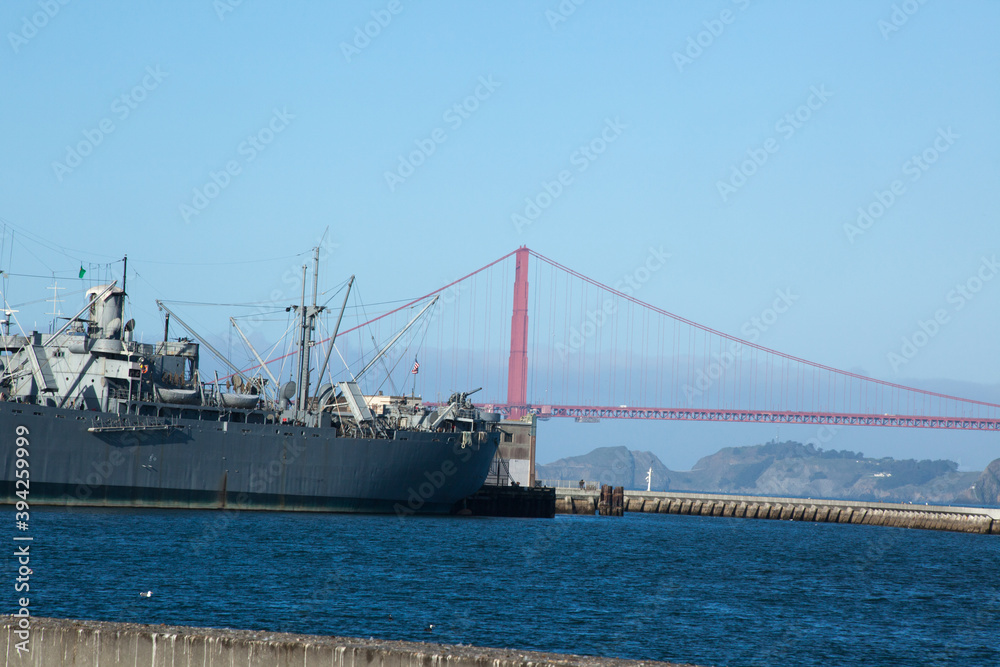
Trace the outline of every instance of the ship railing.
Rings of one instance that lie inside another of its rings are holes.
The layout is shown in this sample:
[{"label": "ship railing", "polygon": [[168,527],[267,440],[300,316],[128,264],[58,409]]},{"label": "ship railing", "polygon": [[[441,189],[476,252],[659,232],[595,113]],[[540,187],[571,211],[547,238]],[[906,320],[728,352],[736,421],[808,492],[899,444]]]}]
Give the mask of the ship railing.
[{"label": "ship railing", "polygon": [[134,390],[130,393],[127,389],[115,386],[109,386],[107,389],[109,398],[125,402],[152,402],[156,400],[153,392]]},{"label": "ship railing", "polygon": [[113,386],[108,386],[108,395],[110,398],[127,400],[130,398],[129,393],[126,389],[121,388]]},{"label": "ship railing", "polygon": [[95,433],[106,432],[147,431],[168,431],[177,427],[170,421],[162,418],[154,417],[136,417],[132,418],[118,417],[105,418],[100,416],[92,419],[92,425],[88,430]]},{"label": "ship railing", "polygon": [[[564,480],[544,479],[538,481],[539,485],[552,488],[576,491],[593,492],[597,492],[600,487],[599,481],[586,480]],[[584,483],[581,486],[581,481]]]}]

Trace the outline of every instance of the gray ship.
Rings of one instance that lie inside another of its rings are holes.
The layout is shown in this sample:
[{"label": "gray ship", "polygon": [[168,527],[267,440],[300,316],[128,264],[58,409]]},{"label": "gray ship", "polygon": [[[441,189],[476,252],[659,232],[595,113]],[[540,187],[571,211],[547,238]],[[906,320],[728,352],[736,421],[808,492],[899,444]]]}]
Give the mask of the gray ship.
[{"label": "gray ship", "polygon": [[[6,334],[0,337],[0,453],[2,469],[0,501],[8,504],[149,507],[220,508],[412,514],[450,512],[457,502],[481,489],[499,445],[498,414],[478,410],[467,398],[472,392],[453,394],[446,405],[424,406],[418,397],[364,396],[357,383],[392,343],[350,381],[310,386],[310,352],[315,321],[324,308],[316,306],[317,252],[311,307],[305,304],[305,266],[301,304],[297,305],[299,361],[296,381],[280,385],[272,378],[250,377],[222,357],[163,304],[167,322],[162,343],[148,344],[133,340],[134,321],[122,322],[125,291],[114,283],[88,290],[86,305],[55,333]],[[199,350],[203,344],[234,370],[229,382],[204,382],[199,373]],[[194,338],[167,339],[172,315]],[[331,340],[318,379],[324,376],[333,346]],[[341,307],[334,338],[345,309]]]}]

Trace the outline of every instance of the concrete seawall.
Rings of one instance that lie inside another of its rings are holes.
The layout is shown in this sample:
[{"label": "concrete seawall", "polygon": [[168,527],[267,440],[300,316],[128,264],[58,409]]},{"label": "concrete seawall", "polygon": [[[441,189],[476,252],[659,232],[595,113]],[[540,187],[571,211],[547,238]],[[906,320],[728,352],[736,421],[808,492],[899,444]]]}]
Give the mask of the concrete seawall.
[{"label": "concrete seawall", "polygon": [[[845,523],[1000,535],[1000,509],[948,506],[914,505],[908,504],[711,494],[625,491],[625,511],[634,512],[805,521],[829,523]],[[557,489],[556,513],[593,515],[597,508],[597,494],[566,489]]]},{"label": "concrete seawall", "polygon": [[41,667],[72,666],[101,667],[178,667],[182,665],[194,667],[333,667],[388,666],[397,667],[518,667],[522,666],[595,667],[602,665],[613,667],[666,666],[674,663],[627,660],[451,645],[290,634],[284,633],[56,619],[31,618],[30,652],[18,654],[17,618],[5,615],[0,630],[6,638],[6,665]]}]

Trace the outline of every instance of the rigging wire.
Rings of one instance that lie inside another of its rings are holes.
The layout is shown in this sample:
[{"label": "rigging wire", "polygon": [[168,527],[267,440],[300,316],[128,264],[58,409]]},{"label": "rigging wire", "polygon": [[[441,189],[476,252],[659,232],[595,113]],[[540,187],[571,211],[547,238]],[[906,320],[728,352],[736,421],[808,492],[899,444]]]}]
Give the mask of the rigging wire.
[{"label": "rigging wire", "polygon": [[260,264],[270,262],[296,258],[300,257],[309,253],[310,251],[295,254],[250,260],[245,260],[226,262],[213,261],[201,262],[178,262],[162,260],[153,260],[142,258],[136,258],[140,263],[173,266],[232,266],[254,264]]},{"label": "rigging wire", "polygon": [[[351,377],[352,381],[357,382],[356,378],[351,370],[350,365],[347,363],[339,349],[339,348],[334,342],[334,348],[345,367],[348,373]],[[332,372],[331,368],[331,380],[333,379]]]},{"label": "rigging wire", "polygon": [[[423,333],[421,337],[420,342],[414,352],[416,360],[416,355],[420,354],[422,349],[428,332],[432,323],[429,319],[427,323],[423,328]],[[407,349],[408,352],[409,345]]]},{"label": "rigging wire", "polygon": [[[51,297],[45,297],[47,298],[37,299],[30,301],[13,304],[12,303],[12,307],[21,307],[49,301],[51,300]],[[79,289],[81,290],[76,290],[63,294],[62,297],[66,297],[75,295],[83,293],[87,291],[86,289]],[[62,298],[59,300],[63,300]]]},{"label": "rigging wire", "polygon": [[43,265],[50,273],[54,273],[54,270],[43,260],[30,249],[24,242],[19,239],[15,239],[14,241],[22,246],[27,253],[31,255]]},{"label": "rigging wire", "polygon": [[[387,368],[387,374],[385,379],[378,385],[377,390],[380,390],[388,379],[392,385],[395,395],[401,395],[396,387],[395,383],[391,377],[391,373],[395,371],[401,361],[408,358],[410,348],[416,336],[411,335],[407,344],[392,366],[391,370]],[[425,337],[431,321],[427,320],[427,324],[423,327],[425,331],[423,335]],[[421,340],[421,347],[423,340],[423,336]],[[425,317],[429,316],[425,313]],[[405,382],[404,389],[405,391]]]},{"label": "rigging wire", "polygon": [[111,260],[113,256],[94,252],[71,248],[57,244],[19,225],[15,224],[7,218],[0,216],[0,220],[5,226],[16,230],[28,240],[59,254],[71,259],[78,261],[80,256],[88,256],[105,257]]},{"label": "rigging wire", "polygon": [[[160,299],[163,303],[173,305],[195,306],[218,307],[225,307],[230,308],[234,307],[245,308],[257,308],[268,305],[272,306],[274,312],[285,311],[285,307],[274,306],[274,302],[256,302],[234,303],[216,303],[176,300]],[[253,315],[241,315],[238,317],[249,317]]]}]

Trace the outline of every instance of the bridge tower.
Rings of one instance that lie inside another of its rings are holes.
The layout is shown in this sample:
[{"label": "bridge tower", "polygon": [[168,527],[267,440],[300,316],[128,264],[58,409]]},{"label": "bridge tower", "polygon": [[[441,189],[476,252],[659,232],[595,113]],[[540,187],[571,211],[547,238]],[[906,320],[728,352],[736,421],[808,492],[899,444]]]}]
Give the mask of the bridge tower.
[{"label": "bridge tower", "polygon": [[[527,378],[528,308],[528,277],[529,251],[526,246],[521,246],[515,253],[516,261],[515,280],[513,294],[513,307],[509,363],[507,403],[511,406],[526,406]],[[510,419],[517,419],[524,415],[526,411],[520,407],[512,407],[509,415]]]}]

